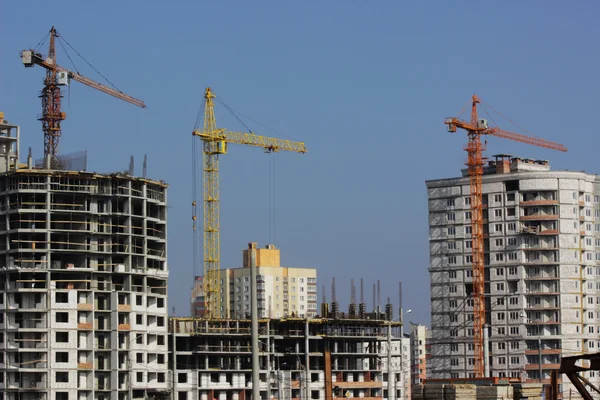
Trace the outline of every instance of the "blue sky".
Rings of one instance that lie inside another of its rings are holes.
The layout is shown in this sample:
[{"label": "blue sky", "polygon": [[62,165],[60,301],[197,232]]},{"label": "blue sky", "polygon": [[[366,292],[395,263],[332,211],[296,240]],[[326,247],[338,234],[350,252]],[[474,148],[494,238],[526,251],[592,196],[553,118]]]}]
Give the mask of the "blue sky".
[{"label": "blue sky", "polygon": [[[32,145],[36,158],[43,153],[43,134],[36,118],[41,106],[37,95],[42,86],[43,72],[40,68],[24,69],[18,51],[35,46],[54,24],[65,39],[120,89],[145,101],[149,108],[143,110],[74,82],[64,103],[67,116],[59,149],[64,153],[88,149],[89,169],[101,172],[125,170],[133,154],[139,174],[144,154],[148,153],[150,177],[169,182],[169,242],[170,302],[180,316],[187,314],[192,277],[191,192],[191,133],[206,85],[211,87],[229,106],[289,137],[306,142],[309,154],[275,154],[276,238],[285,265],[318,267],[320,286],[326,284],[329,298],[331,277],[336,275],[338,298],[343,304],[349,297],[350,278],[365,278],[366,300],[371,303],[371,284],[382,280],[382,301],[389,295],[396,304],[398,280],[404,282],[406,308],[411,308],[413,322],[429,322],[429,297],[427,208],[425,180],[456,176],[465,160],[463,133],[447,134],[442,119],[457,114],[473,93],[535,135],[565,144],[571,152],[563,154],[490,137],[488,155],[500,152],[550,159],[554,168],[600,172],[595,157],[600,144],[595,132],[599,86],[597,2],[526,1],[488,2],[462,1],[374,1],[282,2],[132,1],[5,2],[0,13],[0,111],[22,127],[23,150]],[[270,156],[257,149],[231,145],[229,153],[221,159],[222,267],[240,267],[242,251],[250,241],[269,242],[269,190]],[[241,131],[244,127],[222,107],[216,108],[218,126]],[[100,77],[71,51],[76,66],[85,76],[102,81]],[[253,131],[270,136],[282,136],[250,121],[245,122]],[[58,63],[70,69],[72,65],[59,47]],[[496,117],[501,128],[519,131],[516,127]]]}]

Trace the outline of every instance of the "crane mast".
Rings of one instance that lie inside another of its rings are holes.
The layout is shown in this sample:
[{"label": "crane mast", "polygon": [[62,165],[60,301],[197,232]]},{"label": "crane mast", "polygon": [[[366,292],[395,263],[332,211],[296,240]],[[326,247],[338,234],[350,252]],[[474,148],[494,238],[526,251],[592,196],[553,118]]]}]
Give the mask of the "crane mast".
[{"label": "crane mast", "polygon": [[55,168],[57,163],[57,156],[59,139],[62,133],[61,128],[61,121],[66,118],[66,113],[61,112],[61,97],[62,99],[61,89],[57,82],[56,56],[55,39],[58,35],[56,30],[53,26],[50,31],[48,58],[46,61],[54,67],[46,69],[46,77],[44,81],[44,87],[40,95],[42,102],[42,113],[38,119],[42,122],[42,127],[44,134],[44,153],[45,157],[50,157],[52,167]]},{"label": "crane mast", "polygon": [[21,51],[22,61],[25,67],[41,66],[47,70],[43,88],[39,96],[42,100],[42,112],[38,118],[42,123],[42,127],[44,134],[44,155],[45,161],[50,163],[51,168],[59,168],[58,152],[59,140],[62,134],[61,123],[66,117],[66,113],[61,111],[61,86],[68,86],[70,78],[74,80],[142,108],[146,107],[143,101],[132,97],[115,89],[108,87],[58,65],[56,61],[56,39],[60,37],[53,26],[49,33],[49,44],[48,55],[45,59],[41,54],[31,49]]},{"label": "crane mast", "polygon": [[484,378],[484,354],[483,327],[486,321],[484,264],[483,199],[482,181],[484,160],[483,153],[485,149],[481,142],[481,135],[490,135],[541,147],[565,152],[568,150],[563,145],[545,140],[502,130],[496,127],[488,128],[486,119],[479,120],[477,105],[481,102],[477,95],[472,95],[470,123],[453,117],[444,120],[449,132],[456,132],[458,128],[464,129],[468,137],[468,143],[465,149],[468,155],[467,164],[470,183],[470,200],[472,239],[472,261],[474,316],[474,372],[476,378]]},{"label": "crane mast", "polygon": [[[215,95],[210,88],[205,88],[205,97],[204,117],[202,130],[195,129],[191,134],[200,138],[203,143],[203,182],[202,186],[203,194],[203,263],[204,271],[203,286],[205,299],[204,304],[204,319],[219,319],[221,314],[220,254],[219,155],[227,153],[227,144],[231,143],[263,148],[266,152],[274,152],[285,151],[299,153],[303,153],[307,151],[303,142],[298,142],[261,136],[250,133],[231,132],[217,127],[214,111],[214,101]],[[196,202],[192,201],[193,215],[193,229],[196,230]],[[197,174],[194,169],[193,174]]]}]

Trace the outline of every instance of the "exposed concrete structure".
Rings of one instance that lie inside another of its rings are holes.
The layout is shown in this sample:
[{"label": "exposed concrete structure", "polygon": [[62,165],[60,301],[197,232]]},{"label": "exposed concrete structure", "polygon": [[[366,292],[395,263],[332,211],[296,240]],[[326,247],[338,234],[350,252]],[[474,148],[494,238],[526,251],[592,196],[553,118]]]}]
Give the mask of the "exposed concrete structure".
[{"label": "exposed concrete structure", "polygon": [[[268,245],[264,248],[258,248],[256,243],[249,243],[248,249],[243,251],[243,268],[222,269],[220,275],[222,291],[221,308],[221,318],[249,318],[250,312],[250,260],[255,258],[257,265],[258,309],[260,318],[281,318],[291,316],[306,317],[311,318],[317,315],[317,271],[313,268],[300,268],[282,267],[280,263],[280,250],[273,245]],[[191,315],[195,317],[202,317],[204,312],[204,300],[203,277],[199,276],[196,280],[191,299],[192,309]]]},{"label": "exposed concrete structure", "polygon": [[168,389],[166,222],[166,184],[119,174],[105,175],[83,172],[34,169],[30,168],[17,169],[11,162],[8,171],[0,174],[0,391],[7,400],[120,400],[163,396]]},{"label": "exposed concrete structure", "polygon": [[[322,399],[334,397],[360,397],[366,399],[382,399],[387,387],[383,378],[386,360],[388,356],[386,344],[389,321],[380,320],[338,319],[264,319],[259,322],[260,336],[260,363],[261,399]],[[251,376],[250,320],[231,320],[171,319],[172,338],[175,342],[173,357],[173,397],[178,400],[243,400],[250,397],[252,385]],[[398,362],[399,323],[392,322],[392,371]]]},{"label": "exposed concrete structure", "polygon": [[[582,172],[551,171],[547,161],[522,159],[499,154],[484,170],[483,185],[485,252],[486,321],[490,326],[489,345],[490,353],[489,364],[492,377],[519,377],[528,382],[542,381],[550,383],[550,370],[559,368],[561,356],[598,351],[600,322],[600,177]],[[473,370],[473,306],[469,296],[472,291],[469,179],[464,170],[461,178],[428,181],[432,318],[432,378],[469,378]],[[591,373],[588,377],[596,386],[600,383],[600,376]],[[570,382],[562,378],[562,393],[569,392]]]}]

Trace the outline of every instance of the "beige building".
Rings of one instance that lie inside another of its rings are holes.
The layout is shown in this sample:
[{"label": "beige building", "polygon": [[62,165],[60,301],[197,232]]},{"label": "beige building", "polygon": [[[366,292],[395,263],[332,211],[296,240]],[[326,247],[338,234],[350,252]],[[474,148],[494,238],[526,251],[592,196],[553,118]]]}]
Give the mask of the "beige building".
[{"label": "beige building", "polygon": [[[243,264],[242,268],[222,269],[220,274],[221,284],[221,305],[220,309],[222,318],[249,318],[251,301],[250,274],[250,267],[252,260],[256,259],[259,316],[265,318],[282,318],[290,316],[297,316],[303,318],[313,318],[317,312],[317,273],[315,268],[294,268],[282,267],[280,263],[280,250],[273,245],[268,245],[263,248],[258,248],[256,243],[249,243],[248,249],[243,251]],[[192,307],[191,314],[195,317],[202,317],[204,313],[204,303],[203,276],[196,278],[191,300]]]}]

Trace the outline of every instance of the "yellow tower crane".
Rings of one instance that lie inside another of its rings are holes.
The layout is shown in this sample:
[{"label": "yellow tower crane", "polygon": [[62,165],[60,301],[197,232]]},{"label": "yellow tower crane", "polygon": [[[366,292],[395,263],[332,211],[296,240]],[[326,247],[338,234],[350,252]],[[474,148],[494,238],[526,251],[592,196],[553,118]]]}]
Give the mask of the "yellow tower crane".
[{"label": "yellow tower crane", "polygon": [[[214,101],[215,95],[210,88],[205,88],[205,101],[204,120],[202,130],[197,127],[192,132],[193,136],[199,137],[203,143],[203,226],[204,234],[203,239],[204,267],[203,287],[204,291],[204,318],[211,319],[220,319],[220,243],[219,178],[219,155],[227,153],[227,143],[241,144],[263,148],[268,152],[290,151],[289,152],[303,153],[307,151],[304,143],[293,141],[260,136],[250,133],[231,132],[221,128],[217,128],[214,112]],[[193,228],[196,232],[196,201],[193,201]],[[197,168],[194,168],[194,176]]]}]

